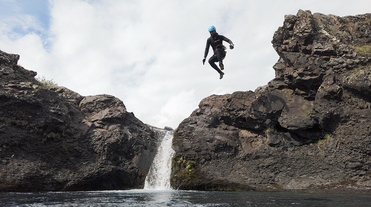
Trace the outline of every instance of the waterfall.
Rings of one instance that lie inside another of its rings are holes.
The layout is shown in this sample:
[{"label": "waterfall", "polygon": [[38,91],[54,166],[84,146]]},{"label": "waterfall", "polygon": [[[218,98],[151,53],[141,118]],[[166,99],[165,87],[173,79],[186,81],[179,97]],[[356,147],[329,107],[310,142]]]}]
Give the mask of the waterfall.
[{"label": "waterfall", "polygon": [[174,153],[175,153],[172,147],[173,131],[165,131],[163,130],[159,132],[163,134],[160,144],[157,153],[154,158],[154,160],[151,166],[145,181],[144,189],[163,190],[171,190],[170,182],[171,166],[171,160]]}]

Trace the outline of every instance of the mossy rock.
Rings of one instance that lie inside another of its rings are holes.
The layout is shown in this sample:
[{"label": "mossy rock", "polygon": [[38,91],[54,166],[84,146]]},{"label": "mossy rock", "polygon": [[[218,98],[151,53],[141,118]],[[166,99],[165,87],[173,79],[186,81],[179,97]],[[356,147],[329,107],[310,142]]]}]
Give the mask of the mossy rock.
[{"label": "mossy rock", "polygon": [[183,190],[193,190],[216,191],[242,191],[253,190],[253,188],[239,184],[230,182],[227,180],[221,180],[217,179],[215,180],[206,178],[206,177],[201,170],[201,166],[198,161],[199,161],[195,155],[179,155],[173,157],[172,164],[172,172],[170,181],[173,188]]}]

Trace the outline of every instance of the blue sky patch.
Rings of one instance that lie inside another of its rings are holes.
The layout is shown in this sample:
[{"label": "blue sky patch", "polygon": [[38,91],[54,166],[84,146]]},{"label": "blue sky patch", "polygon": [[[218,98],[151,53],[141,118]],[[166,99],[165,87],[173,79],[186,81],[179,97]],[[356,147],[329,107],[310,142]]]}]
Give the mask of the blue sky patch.
[{"label": "blue sky patch", "polygon": [[[0,3],[0,18],[7,27],[11,29],[9,36],[14,38],[15,37],[23,36],[29,33],[34,33],[40,36],[45,39],[46,34],[49,29],[50,23],[50,10],[49,8],[50,4],[48,0],[2,0]],[[34,25],[29,25],[30,21],[34,21]]]}]

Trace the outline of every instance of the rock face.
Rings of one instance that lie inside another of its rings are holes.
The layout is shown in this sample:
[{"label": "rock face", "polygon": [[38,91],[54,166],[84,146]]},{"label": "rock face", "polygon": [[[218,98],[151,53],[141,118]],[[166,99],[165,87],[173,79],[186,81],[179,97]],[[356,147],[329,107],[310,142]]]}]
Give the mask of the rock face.
[{"label": "rock face", "polygon": [[25,69],[16,64],[20,56],[5,53],[0,50],[0,191],[29,191],[52,190],[95,190],[141,188],[156,151],[156,137],[154,132],[131,113],[127,112],[123,102],[112,96],[106,95],[90,96],[84,97],[64,87],[46,86],[34,79],[36,73]]},{"label": "rock face", "polygon": [[272,43],[280,58],[274,66],[275,78],[266,85],[255,90],[224,95],[213,95],[202,100],[191,116],[183,121],[175,132],[173,143],[176,153],[173,159],[171,184],[174,188],[185,189],[216,190],[234,190],[243,189],[262,190],[297,189],[367,189],[371,188],[371,46],[371,14],[343,17],[322,14],[299,10],[298,15],[286,15],[283,26],[275,32]]}]

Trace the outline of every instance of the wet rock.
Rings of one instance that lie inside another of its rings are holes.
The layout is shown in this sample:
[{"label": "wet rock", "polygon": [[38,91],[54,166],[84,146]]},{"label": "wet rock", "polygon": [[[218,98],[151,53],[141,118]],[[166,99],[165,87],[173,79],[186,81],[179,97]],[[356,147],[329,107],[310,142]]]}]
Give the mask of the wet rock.
[{"label": "wet rock", "polygon": [[165,126],[164,129],[168,131],[173,131],[173,128],[169,127],[170,126]]}]

